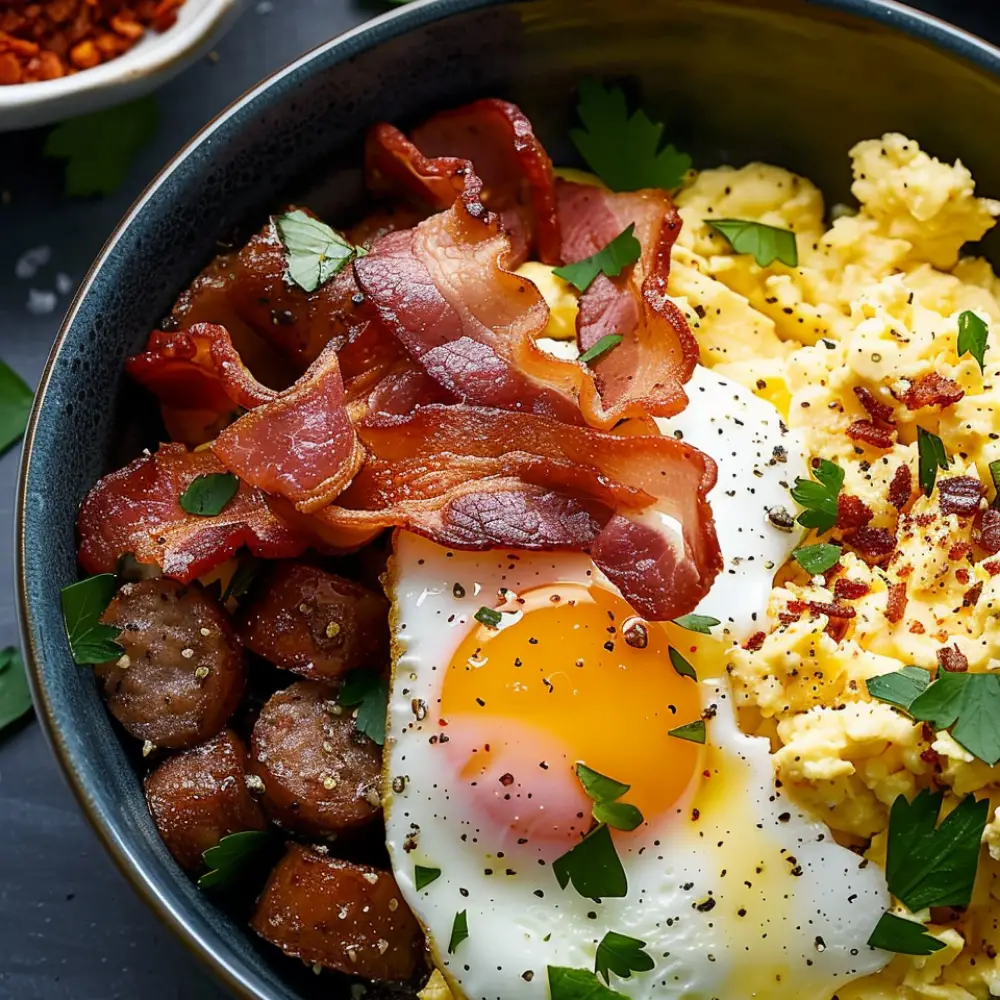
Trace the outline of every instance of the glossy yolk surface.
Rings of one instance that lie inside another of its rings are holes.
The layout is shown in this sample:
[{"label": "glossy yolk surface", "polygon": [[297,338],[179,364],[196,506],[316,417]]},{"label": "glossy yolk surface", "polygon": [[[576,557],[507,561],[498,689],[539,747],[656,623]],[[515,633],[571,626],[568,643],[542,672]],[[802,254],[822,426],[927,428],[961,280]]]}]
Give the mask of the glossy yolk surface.
[{"label": "glossy yolk surface", "polygon": [[574,773],[577,761],[631,787],[621,800],[636,805],[650,825],[681,807],[699,769],[702,747],[667,734],[671,729],[700,718],[698,683],[677,673],[671,664],[666,629],[644,622],[645,647],[627,643],[623,635],[637,619],[626,601],[604,588],[567,584],[543,586],[507,599],[499,627],[479,626],[471,630],[456,652],[447,671],[442,691],[441,720],[452,767],[456,768],[484,826],[495,837],[504,832],[522,844],[533,842],[542,854],[562,852],[567,842],[589,829],[591,804]]}]

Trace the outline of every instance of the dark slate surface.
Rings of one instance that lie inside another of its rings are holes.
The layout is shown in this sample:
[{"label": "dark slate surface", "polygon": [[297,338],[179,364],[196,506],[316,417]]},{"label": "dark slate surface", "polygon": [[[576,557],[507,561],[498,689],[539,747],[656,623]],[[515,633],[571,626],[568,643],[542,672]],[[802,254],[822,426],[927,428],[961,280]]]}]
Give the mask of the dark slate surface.
[{"label": "dark slate surface", "polygon": [[[30,720],[0,743],[0,1000],[223,1000],[224,995],[173,937],[153,919],[104,854],[62,782],[38,728]],[[38,378],[68,301],[67,290],[79,282],[110,231],[149,178],[203,124],[257,80],[323,40],[366,19],[382,8],[361,0],[264,0],[251,9],[217,49],[218,59],[206,59],[160,92],[161,124],[155,141],[141,154],[124,188],[108,199],[68,202],[60,196],[60,171],[39,157],[43,131],[0,138],[0,355],[33,384]],[[14,449],[0,463],[0,647],[17,642],[13,594],[13,499],[18,457]],[[1000,43],[1000,15],[982,0],[924,0],[917,5]],[[17,277],[14,268],[24,253],[33,247],[50,247],[52,257],[31,277]]]}]

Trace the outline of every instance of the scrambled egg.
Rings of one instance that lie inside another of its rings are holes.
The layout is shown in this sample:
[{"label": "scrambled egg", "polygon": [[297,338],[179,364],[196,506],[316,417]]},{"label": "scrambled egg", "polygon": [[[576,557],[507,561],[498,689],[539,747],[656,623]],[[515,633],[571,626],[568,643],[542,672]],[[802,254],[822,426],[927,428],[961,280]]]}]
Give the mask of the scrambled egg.
[{"label": "scrambled egg", "polygon": [[[951,738],[868,696],[864,680],[912,664],[933,667],[943,646],[958,648],[973,672],[1000,669],[1000,565],[976,547],[971,519],[941,512],[938,492],[918,497],[917,425],[940,436],[954,464],[941,476],[971,475],[990,485],[989,463],[1000,458],[1000,282],[987,260],[960,256],[964,244],[979,240],[1000,215],[1000,202],[975,197],[973,179],[964,165],[939,162],[902,134],[888,134],[851,150],[857,210],[834,205],[829,228],[822,194],[808,180],[764,163],[693,174],[676,199],[685,224],[673,256],[670,290],[699,340],[703,364],[735,379],[774,404],[802,435],[809,455],[837,462],[846,473],[843,491],[868,505],[872,526],[897,531],[895,552],[879,562],[846,551],[836,574],[810,579],[794,563],[782,570],[770,598],[768,631],[729,655],[727,664],[745,730],[771,739],[776,774],[787,791],[831,827],[838,839],[883,864],[890,803],[901,793],[911,797],[922,787],[945,789],[947,809],[970,791],[993,802],[972,904],[964,915],[926,911],[917,915],[946,947],[928,957],[897,956],[883,972],[839,990],[838,1000],[966,1000],[1000,993],[1000,770],[975,759]],[[734,253],[726,239],[707,224],[715,217],[753,220],[796,232],[799,266],[758,266],[752,256]],[[846,434],[851,423],[869,418],[854,389],[863,386],[891,410],[897,431],[891,448],[874,448]],[[570,289],[540,264],[530,272],[554,311],[547,336],[572,337],[577,303]],[[965,393],[952,404],[909,409],[900,399],[924,375],[952,379]],[[958,317],[968,309],[993,326],[982,372],[972,355],[957,355]],[[840,624],[801,609],[804,602],[834,603],[837,578],[854,582],[856,617]],[[889,487],[901,466],[909,467],[913,490],[901,513],[889,500]]]}]

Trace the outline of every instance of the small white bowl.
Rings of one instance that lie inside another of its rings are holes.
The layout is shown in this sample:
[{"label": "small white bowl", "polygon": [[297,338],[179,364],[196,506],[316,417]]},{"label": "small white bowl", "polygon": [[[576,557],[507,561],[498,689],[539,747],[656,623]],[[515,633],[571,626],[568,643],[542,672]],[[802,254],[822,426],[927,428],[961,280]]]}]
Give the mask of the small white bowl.
[{"label": "small white bowl", "polygon": [[213,45],[231,26],[250,0],[188,0],[178,11],[178,21],[163,34],[150,31],[131,49],[119,57],[93,68],[55,80],[0,86],[0,133],[47,124],[91,112],[143,96],[162,84],[211,49]]}]

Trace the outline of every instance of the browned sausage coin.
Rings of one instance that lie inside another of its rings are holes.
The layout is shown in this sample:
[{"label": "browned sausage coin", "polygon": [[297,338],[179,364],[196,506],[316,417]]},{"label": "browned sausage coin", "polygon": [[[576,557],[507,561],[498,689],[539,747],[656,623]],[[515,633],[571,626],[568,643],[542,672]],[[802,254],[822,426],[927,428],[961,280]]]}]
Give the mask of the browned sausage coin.
[{"label": "browned sausage coin", "polygon": [[299,681],[272,696],[261,711],[252,734],[250,770],[264,782],[263,803],[269,815],[285,829],[320,836],[348,832],[364,825],[380,813],[379,788],[382,755],[380,747],[355,728],[351,709],[337,705],[336,688],[313,682]]},{"label": "browned sausage coin", "polygon": [[245,657],[224,610],[197,585],[184,585],[169,579],[154,579],[124,584],[104,613],[101,621],[124,630],[118,640],[125,652],[119,659],[94,668],[103,686],[109,710],[131,735],[159,746],[176,749],[193,747],[218,733],[238,706],[245,684]]},{"label": "browned sausage coin", "polygon": [[259,900],[251,925],[261,937],[304,962],[378,981],[408,980],[418,967],[424,948],[422,930],[401,896],[391,872],[328,857],[314,849],[294,844],[274,869]]}]

